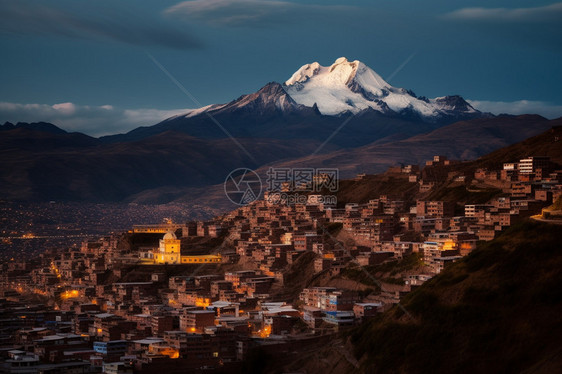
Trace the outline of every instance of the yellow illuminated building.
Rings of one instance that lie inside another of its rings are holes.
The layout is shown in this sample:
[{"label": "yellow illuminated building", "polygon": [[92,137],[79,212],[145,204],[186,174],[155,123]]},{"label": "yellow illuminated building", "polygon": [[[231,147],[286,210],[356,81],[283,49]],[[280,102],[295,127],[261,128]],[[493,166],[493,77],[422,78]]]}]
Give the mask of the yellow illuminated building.
[{"label": "yellow illuminated building", "polygon": [[173,232],[167,232],[160,241],[159,248],[153,251],[153,258],[154,264],[199,264],[220,263],[222,259],[221,255],[203,255],[181,256],[181,243],[180,241]]},{"label": "yellow illuminated building", "polygon": [[61,299],[64,300],[72,298],[76,298],[80,296],[80,294],[78,290],[69,290],[62,292],[60,295]]},{"label": "yellow illuminated building", "polygon": [[457,246],[457,244],[453,241],[449,240],[444,243],[442,248],[441,249],[442,251],[449,250],[455,250]]},{"label": "yellow illuminated building", "polygon": [[150,225],[134,225],[132,232],[135,233],[156,234],[159,233],[163,234],[180,229],[184,226],[180,224],[174,224],[170,221],[167,222],[162,224]]},{"label": "yellow illuminated building", "polygon": [[219,263],[223,260],[220,254],[216,255],[203,255],[185,256],[181,256],[181,263],[184,264],[196,264],[215,263]]},{"label": "yellow illuminated building", "polygon": [[173,232],[167,232],[164,236],[159,243],[159,248],[155,251],[154,256],[154,262],[157,264],[177,264],[181,263],[181,251],[180,253],[181,245],[180,241]]}]

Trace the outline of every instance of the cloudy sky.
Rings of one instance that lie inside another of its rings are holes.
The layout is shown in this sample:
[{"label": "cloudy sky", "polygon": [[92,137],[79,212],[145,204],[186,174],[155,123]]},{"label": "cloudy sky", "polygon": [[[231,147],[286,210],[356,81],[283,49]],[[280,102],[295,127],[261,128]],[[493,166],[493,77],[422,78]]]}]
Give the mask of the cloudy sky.
[{"label": "cloudy sky", "polygon": [[[1,67],[0,72],[0,121],[50,121],[68,130],[97,135],[127,131],[137,126],[154,124],[162,119],[200,105],[226,102],[256,90],[270,81],[283,82],[303,64],[315,61],[327,66],[340,56],[363,61],[395,86],[411,89],[417,94],[429,97],[460,94],[480,109],[497,113],[538,113],[551,118],[562,116],[562,73],[559,62],[562,58],[562,2],[507,0],[503,1],[397,0],[326,0],[304,1],[266,0],[194,0],[190,1],[80,0],[0,0]],[[185,94],[158,68],[153,59],[157,61],[188,90],[192,97]]]}]

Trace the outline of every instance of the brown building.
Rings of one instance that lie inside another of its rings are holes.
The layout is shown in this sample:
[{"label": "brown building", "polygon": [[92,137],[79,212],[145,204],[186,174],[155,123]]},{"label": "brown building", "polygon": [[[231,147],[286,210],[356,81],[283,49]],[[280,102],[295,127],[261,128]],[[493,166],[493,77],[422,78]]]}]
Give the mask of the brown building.
[{"label": "brown building", "polygon": [[427,217],[450,217],[454,216],[455,202],[437,201],[424,201],[418,200],[416,204],[416,214],[419,218],[420,216]]},{"label": "brown building", "polygon": [[152,334],[160,336],[164,334],[164,332],[174,330],[174,316],[167,315],[165,316],[152,316],[151,321]]},{"label": "brown building", "polygon": [[215,312],[207,310],[187,310],[180,318],[180,329],[190,332],[201,331],[206,327],[215,325]]}]

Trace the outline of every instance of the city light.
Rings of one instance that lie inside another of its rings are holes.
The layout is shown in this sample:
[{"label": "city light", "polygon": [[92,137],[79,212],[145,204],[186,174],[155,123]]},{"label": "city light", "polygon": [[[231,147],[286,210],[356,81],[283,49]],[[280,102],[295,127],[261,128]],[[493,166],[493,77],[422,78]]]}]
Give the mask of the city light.
[{"label": "city light", "polygon": [[79,297],[80,295],[78,290],[67,290],[67,291],[62,292],[60,296],[62,300]]},{"label": "city light", "polygon": [[443,251],[448,250],[452,250],[456,249],[456,243],[453,241],[446,241],[444,244],[442,249]]},{"label": "city light", "polygon": [[265,325],[262,330],[258,330],[258,333],[259,337],[263,338],[267,338],[270,336],[271,332],[271,325]]},{"label": "city light", "polygon": [[196,298],[195,304],[197,307],[201,307],[205,308],[209,306],[211,302],[212,301],[208,298],[207,298],[200,297]]},{"label": "city light", "polygon": [[165,355],[172,359],[176,359],[179,358],[179,351],[175,349],[170,347],[163,348],[165,349],[160,350],[160,354]]}]

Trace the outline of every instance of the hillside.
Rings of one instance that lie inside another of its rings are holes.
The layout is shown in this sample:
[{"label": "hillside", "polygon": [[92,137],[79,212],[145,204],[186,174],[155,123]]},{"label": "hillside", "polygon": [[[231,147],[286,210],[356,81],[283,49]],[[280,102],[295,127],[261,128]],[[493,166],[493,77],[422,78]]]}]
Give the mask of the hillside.
[{"label": "hillside", "polygon": [[409,183],[405,174],[385,173],[374,175],[368,175],[359,180],[344,180],[340,182],[340,187],[337,193],[338,204],[342,205],[348,202],[364,203],[370,199],[376,198],[381,194],[408,201],[418,198],[437,200],[454,201],[460,203],[484,203],[494,196],[503,192],[498,188],[473,185],[472,175],[476,169],[485,167],[500,170],[506,160],[515,161],[531,155],[548,156],[557,164],[562,165],[562,119],[547,121],[553,127],[546,131],[523,141],[499,149],[472,161],[467,161],[447,166],[441,166],[445,174],[450,173],[467,176],[465,182],[457,182],[450,179],[438,185],[428,193],[418,193],[418,183]]},{"label": "hillside", "polygon": [[494,241],[480,246],[471,254],[405,297],[402,303],[409,316],[397,306],[370,323],[357,328],[350,336],[356,356],[360,360],[362,371],[372,373],[425,373],[476,372],[480,373],[521,372],[552,373],[562,371],[562,321],[560,317],[562,310],[562,252],[560,248],[562,233],[557,226],[531,222],[525,222],[511,228]]},{"label": "hillside", "polygon": [[443,155],[455,160],[471,160],[496,150],[524,140],[560,124],[560,120],[549,120],[537,115],[531,115],[509,116],[505,115],[492,118],[482,118],[458,122],[445,126],[424,134],[412,136],[395,141],[377,142],[353,149],[339,150],[330,153],[315,155],[277,163],[275,167],[337,167],[340,171],[340,176],[347,178],[352,177],[359,173],[373,174],[382,172],[391,166],[402,164],[419,164],[431,158],[435,155]]},{"label": "hillside", "polygon": [[[548,121],[536,116],[520,116],[509,119],[519,123],[515,128],[530,126],[529,132],[535,133],[541,129],[549,128],[540,134],[518,143],[497,150],[476,160],[463,162],[444,167],[446,174],[451,172],[457,175],[467,175],[466,182],[445,181],[428,193],[420,193],[418,182],[408,182],[406,174],[386,172],[378,174],[369,174],[360,179],[348,179],[351,175],[346,176],[344,169],[352,160],[355,150],[348,150],[341,154],[340,183],[336,195],[339,207],[349,202],[363,203],[387,194],[390,198],[408,201],[421,199],[455,201],[460,204],[469,203],[484,203],[494,196],[501,193],[501,189],[488,186],[476,187],[472,185],[472,175],[477,168],[486,166],[502,168],[502,157],[514,160],[534,154],[551,156],[555,162],[562,164],[561,147],[556,139],[562,139],[562,129],[559,125],[562,119]],[[223,184],[200,188],[192,188],[185,190],[148,190],[133,196],[133,201],[142,203],[154,201],[156,196],[162,195],[168,192],[177,202],[186,203],[195,202],[226,211],[237,208],[225,198]],[[396,165],[374,157],[370,159],[370,164],[361,164],[367,168],[378,169],[384,165]],[[423,162],[433,157],[435,150],[422,144],[425,150],[426,158],[420,158],[418,162]],[[284,163],[276,164],[276,166],[291,166],[298,162],[312,158],[308,157]],[[266,167],[259,170],[263,182],[267,179]],[[380,145],[380,148],[389,147],[394,143]],[[328,153],[328,155],[340,154],[340,152]],[[509,132],[508,127],[501,132]],[[533,121],[539,121],[536,127]],[[446,142],[445,137],[440,142]],[[370,158],[368,153],[364,158]],[[487,120],[473,120],[482,122]],[[317,158],[324,158],[322,154]],[[455,124],[449,126],[454,128]]]},{"label": "hillside", "polygon": [[478,168],[487,168],[493,170],[502,170],[504,162],[516,162],[523,158],[531,156],[549,156],[554,163],[562,167],[562,119],[548,121],[552,126],[549,130],[520,142],[514,144],[494,151],[475,160],[452,165],[446,169],[454,174],[467,176],[465,183],[460,184],[449,180],[445,184],[439,185],[426,197],[433,200],[444,200],[471,203],[483,203],[495,195],[501,194],[501,189],[496,188],[480,183],[476,183],[471,177]]},{"label": "hillside", "polygon": [[554,120],[549,121],[551,128],[547,131],[507,147],[502,148],[488,154],[480,158],[474,162],[474,167],[494,167],[501,168],[503,162],[517,161],[522,158],[532,155],[543,156],[549,156],[554,163],[562,164],[562,117]]},{"label": "hillside", "polygon": [[[253,167],[284,158],[302,156],[311,152],[321,143],[309,141],[294,140],[290,142],[272,139],[237,139],[252,156],[251,160],[231,139],[200,139],[181,133],[171,131],[137,141],[125,143],[103,144],[96,139],[80,134],[57,134],[20,128],[2,131],[0,139],[0,196],[12,200],[61,200],[98,202],[103,201],[122,201],[133,195],[154,189],[166,187],[170,190],[179,188],[200,187],[223,182],[228,173],[241,166]],[[169,192],[161,192],[152,199],[151,203],[167,202],[166,197]]]},{"label": "hillside", "polygon": [[[7,124],[3,126],[0,141],[0,196],[12,200],[60,200],[102,202],[107,201],[132,201],[144,203],[163,203],[178,200],[231,208],[224,196],[222,183],[230,171],[240,167],[256,168],[265,181],[268,167],[338,167],[341,179],[353,177],[358,173],[380,173],[388,167],[402,163],[419,164],[439,153],[453,159],[475,157],[561,124],[562,119],[549,121],[539,116],[504,116],[457,122],[422,135],[410,137],[398,130],[389,118],[382,124],[369,117],[378,113],[361,114],[362,122],[353,118],[346,127],[356,136],[366,139],[366,133],[381,138],[374,143],[363,147],[340,150],[333,143],[323,146],[323,140],[306,139],[307,132],[285,129],[295,136],[304,137],[296,139],[280,138],[240,138],[236,140],[251,154],[251,158],[231,139],[199,138],[181,131],[168,131],[134,141],[107,143],[79,133],[67,133],[50,124]],[[485,157],[473,163],[465,163],[450,170],[469,171],[482,166],[499,164],[498,160],[515,159],[531,154],[549,154],[556,160],[562,160],[556,138],[560,139],[560,130],[556,129]],[[363,182],[343,182],[338,198],[342,202],[357,200],[364,201],[382,194],[390,194],[407,200],[415,191],[415,185],[393,177],[367,177]],[[447,192],[442,196],[458,198],[459,191]],[[320,148],[326,154],[308,156]],[[476,202],[487,197],[488,193],[474,198]],[[363,120],[370,120],[371,126],[364,126]],[[423,126],[415,131],[427,131]],[[321,124],[308,123],[314,128]],[[328,127],[322,128],[328,132],[333,131]],[[338,127],[343,118],[337,118]],[[327,138],[329,134],[323,134],[321,139]],[[395,134],[385,138],[384,134]]]},{"label": "hillside", "polygon": [[347,203],[365,203],[372,199],[379,198],[380,195],[387,195],[397,199],[408,201],[412,199],[417,193],[418,189],[418,184],[414,182],[408,182],[408,178],[406,174],[382,173],[384,174],[368,175],[359,180],[344,180],[340,181],[339,189],[336,195],[339,206],[343,207]]}]

